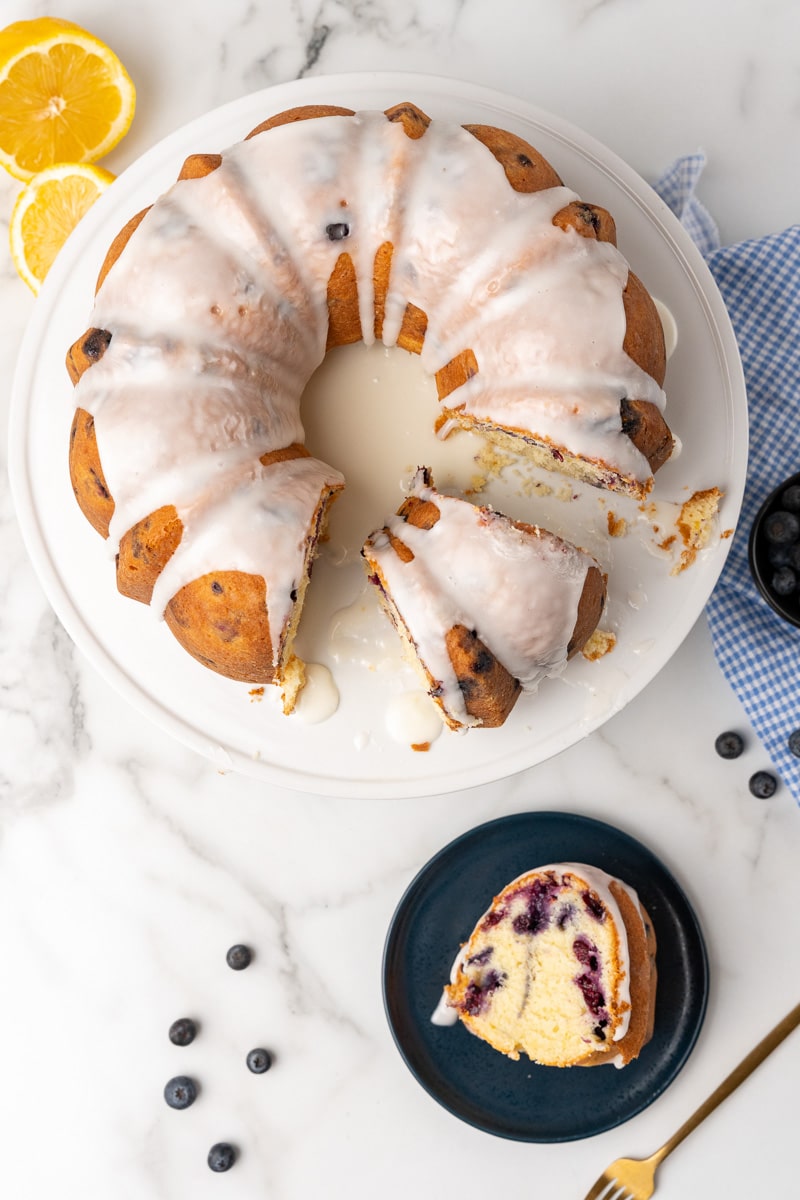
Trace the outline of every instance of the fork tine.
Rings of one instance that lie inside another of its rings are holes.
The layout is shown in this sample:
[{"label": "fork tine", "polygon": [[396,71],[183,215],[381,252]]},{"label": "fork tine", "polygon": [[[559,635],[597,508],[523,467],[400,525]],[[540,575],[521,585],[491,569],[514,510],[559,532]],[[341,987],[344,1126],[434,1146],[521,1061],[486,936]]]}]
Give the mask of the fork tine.
[{"label": "fork tine", "polygon": [[604,1173],[595,1183],[585,1198],[587,1200],[610,1200],[611,1194],[608,1189],[618,1190],[619,1186],[614,1178],[610,1178]]},{"label": "fork tine", "polygon": [[612,1182],[612,1189],[604,1196],[603,1200],[632,1200],[631,1194],[624,1185],[620,1185],[615,1178]]}]

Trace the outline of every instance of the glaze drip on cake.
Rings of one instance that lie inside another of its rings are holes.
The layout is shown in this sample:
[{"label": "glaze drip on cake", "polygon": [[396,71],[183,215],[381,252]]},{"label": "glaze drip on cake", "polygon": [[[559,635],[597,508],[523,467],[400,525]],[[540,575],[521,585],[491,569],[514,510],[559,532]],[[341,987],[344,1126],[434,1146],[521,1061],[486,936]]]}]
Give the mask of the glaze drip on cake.
[{"label": "glaze drip on cake", "polygon": [[[103,265],[90,328],[67,355],[77,407],[70,460],[73,488],[88,519],[120,552],[119,590],[164,609],[170,627],[190,652],[217,671],[261,683],[271,677],[250,618],[237,625],[241,648],[231,655],[227,630],[219,637],[189,575],[235,571],[243,590],[258,591],[272,561],[272,551],[222,498],[226,487],[263,507],[265,458],[304,444],[299,408],[304,387],[329,348],[353,342],[378,340],[419,353],[438,384],[439,410],[430,417],[442,437],[459,425],[514,444],[535,462],[641,498],[674,444],[663,417],[664,335],[652,300],[617,249],[611,215],[578,199],[534,149],[506,130],[431,121],[411,103],[381,113],[314,106],[277,115],[223,154],[193,154],[170,190],[119,232]],[[320,463],[314,468],[320,482],[319,504],[309,521],[287,508],[293,536],[310,552],[343,476]],[[181,584],[184,594],[180,621],[172,620],[170,589]],[[155,590],[151,579],[169,558],[171,571]],[[289,570],[279,585],[288,596],[296,590]],[[238,518],[233,526],[220,519],[220,505]]]},{"label": "glaze drip on cake", "polygon": [[[371,581],[378,588],[382,602],[422,673],[429,691],[451,728],[502,722],[470,706],[483,681],[500,663],[510,692],[509,702],[499,715],[504,721],[519,692],[534,693],[543,679],[561,674],[569,658],[592,632],[602,611],[606,591],[599,567],[591,556],[544,530],[513,521],[498,512],[436,491],[427,468],[416,472],[405,505],[366,541],[363,552]],[[592,616],[583,626],[578,613],[591,600]],[[581,625],[581,638],[574,637],[577,625]],[[498,692],[498,681],[494,678],[491,690]],[[457,640],[453,630],[465,631]]]},{"label": "glaze drip on cake", "polygon": [[613,1064],[622,1067],[636,1055],[651,1035],[655,986],[655,941],[651,925],[633,889],[595,867],[562,862],[525,873],[507,885],[480,919],[456,959],[441,1002],[432,1019],[439,1024],[448,1023],[448,1009],[474,1034],[515,1060],[523,1052],[532,1060],[552,1066]]}]

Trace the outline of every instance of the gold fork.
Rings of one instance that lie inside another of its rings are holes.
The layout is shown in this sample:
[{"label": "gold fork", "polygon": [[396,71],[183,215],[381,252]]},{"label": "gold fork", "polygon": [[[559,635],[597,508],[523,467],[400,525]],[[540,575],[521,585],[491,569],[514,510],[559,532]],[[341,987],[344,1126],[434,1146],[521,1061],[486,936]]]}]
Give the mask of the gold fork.
[{"label": "gold fork", "polygon": [[586,1200],[648,1200],[655,1190],[655,1175],[657,1167],[677,1146],[771,1054],[800,1023],[800,1004],[798,1004],[754,1048],[680,1127],[654,1154],[643,1160],[621,1158],[610,1164],[587,1194]]}]

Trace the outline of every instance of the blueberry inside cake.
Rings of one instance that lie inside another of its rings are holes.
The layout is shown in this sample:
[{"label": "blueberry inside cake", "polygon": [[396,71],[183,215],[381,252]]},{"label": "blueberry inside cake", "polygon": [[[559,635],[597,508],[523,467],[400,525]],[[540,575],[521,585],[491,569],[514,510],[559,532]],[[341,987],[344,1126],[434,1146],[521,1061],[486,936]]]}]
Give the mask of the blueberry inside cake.
[{"label": "blueberry inside cake", "polygon": [[459,952],[434,1020],[438,1023],[460,1020],[468,1030],[514,1060],[523,1053],[537,1063],[554,1066],[612,1064],[621,1067],[636,1057],[652,1035],[656,979],[655,940],[652,924],[633,889],[599,869],[581,864],[556,864],[531,870],[509,883],[492,902]]}]

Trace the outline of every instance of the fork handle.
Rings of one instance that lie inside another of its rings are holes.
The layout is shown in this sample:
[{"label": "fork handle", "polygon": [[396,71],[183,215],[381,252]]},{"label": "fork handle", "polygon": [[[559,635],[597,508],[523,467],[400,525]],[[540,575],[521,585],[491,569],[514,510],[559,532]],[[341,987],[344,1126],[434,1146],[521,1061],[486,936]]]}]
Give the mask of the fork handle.
[{"label": "fork handle", "polygon": [[723,1101],[777,1048],[800,1023],[800,1004],[798,1004],[758,1043],[660,1149],[650,1159],[657,1165],[683,1141]]}]

